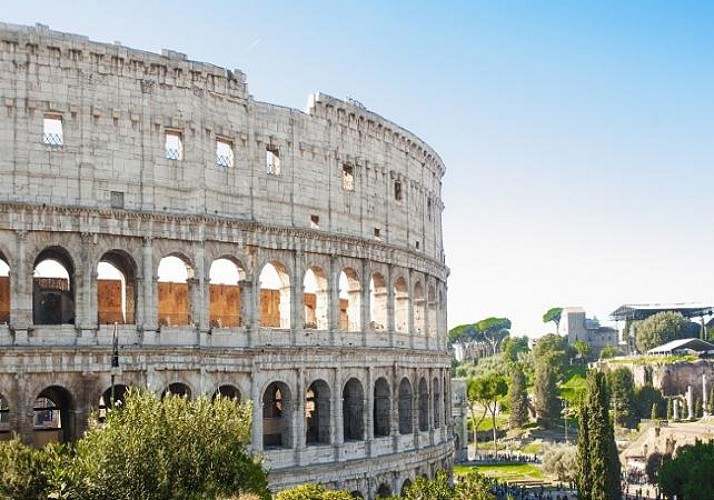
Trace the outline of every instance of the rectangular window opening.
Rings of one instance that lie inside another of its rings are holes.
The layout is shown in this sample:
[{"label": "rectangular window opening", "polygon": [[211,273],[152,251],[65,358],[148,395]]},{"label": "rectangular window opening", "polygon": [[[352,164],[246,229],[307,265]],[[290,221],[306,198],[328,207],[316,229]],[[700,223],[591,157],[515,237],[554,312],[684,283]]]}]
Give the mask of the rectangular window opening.
[{"label": "rectangular window opening", "polygon": [[124,193],[119,191],[110,191],[110,200],[111,208],[122,209],[124,208]]},{"label": "rectangular window opening", "polygon": [[183,153],[182,134],[180,130],[166,130],[165,141],[165,155],[166,159],[178,161],[183,160]]},{"label": "rectangular window opening", "polygon": [[379,228],[374,228],[374,236],[376,240],[381,240],[381,232]]},{"label": "rectangular window opening", "polygon": [[218,138],[216,141],[216,145],[217,165],[220,167],[229,168],[233,167],[234,163],[234,158],[233,145],[231,141],[227,139],[223,138]]},{"label": "rectangular window opening", "polygon": [[62,117],[60,114],[53,113],[49,114],[45,114],[43,125],[43,143],[52,148],[60,148],[63,144],[63,130]]},{"label": "rectangular window opening", "polygon": [[345,164],[343,167],[343,189],[346,191],[354,191],[354,166]]},{"label": "rectangular window opening", "polygon": [[273,175],[280,175],[281,171],[279,148],[273,145],[266,145],[266,173]]},{"label": "rectangular window opening", "polygon": [[310,220],[310,227],[313,229],[318,229],[319,227],[319,216],[315,215],[311,215]]},{"label": "rectangular window opening", "polygon": [[427,202],[427,212],[428,220],[431,221],[432,219],[432,203],[431,199],[428,199]]},{"label": "rectangular window opening", "polygon": [[394,182],[394,198],[397,202],[402,200],[402,185],[401,181],[398,180]]}]

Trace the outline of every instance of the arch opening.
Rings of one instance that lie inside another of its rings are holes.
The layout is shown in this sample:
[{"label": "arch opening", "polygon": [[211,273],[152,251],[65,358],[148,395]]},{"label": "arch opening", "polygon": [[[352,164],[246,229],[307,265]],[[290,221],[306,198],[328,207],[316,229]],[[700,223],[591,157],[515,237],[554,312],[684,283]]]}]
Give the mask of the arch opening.
[{"label": "arch opening", "polygon": [[170,384],[162,393],[162,399],[169,396],[191,398],[191,390],[186,384],[179,382],[175,382]]},{"label": "arch opening", "polygon": [[242,325],[241,308],[241,294],[240,281],[245,275],[244,271],[232,260],[225,258],[213,260],[209,270],[209,325],[213,328],[227,328],[238,327]]},{"label": "arch opening", "polygon": [[412,432],[412,389],[411,384],[405,376],[401,381],[399,387],[398,411],[399,429],[399,433],[403,435],[408,434]]},{"label": "arch opening", "polygon": [[351,378],[345,385],[343,391],[343,429],[345,441],[359,441],[364,439],[364,391],[361,382],[355,378]]},{"label": "arch opening", "polygon": [[39,325],[75,324],[75,300],[74,267],[72,260],[66,250],[60,247],[50,247],[41,252],[35,261],[33,276],[33,323]]},{"label": "arch opening", "polygon": [[403,481],[402,486],[400,492],[401,490],[401,497],[405,497],[407,490],[411,485],[412,483],[410,479],[408,478]]},{"label": "arch opening", "polygon": [[292,448],[292,407],[289,389],[286,384],[279,382],[273,382],[267,388],[263,396],[263,449],[278,448]]},{"label": "arch opening", "polygon": [[128,386],[121,384],[115,384],[113,394],[112,393],[112,388],[110,387],[103,392],[99,399],[98,414],[99,412],[99,420],[102,421],[106,418],[107,412],[116,406],[118,407],[124,404],[129,388]]},{"label": "arch opening", "polygon": [[3,433],[10,433],[10,408],[8,399],[0,392],[0,440],[4,439]]},{"label": "arch opening", "polygon": [[388,298],[386,282],[383,276],[380,273],[374,272],[370,280],[370,328],[374,331],[385,331],[387,327],[387,313],[388,309],[387,304]]},{"label": "arch opening", "polygon": [[409,295],[406,281],[404,277],[399,277],[396,281],[394,287],[394,303],[395,325],[395,330],[400,333],[407,333],[409,330]]},{"label": "arch opening", "polygon": [[386,379],[382,377],[375,381],[374,392],[373,428],[375,437],[384,437],[390,435],[391,411],[390,390],[389,385]]},{"label": "arch opening", "polygon": [[74,406],[71,395],[65,388],[58,386],[51,386],[44,389],[37,395],[33,408],[33,446],[41,447],[50,442],[71,442],[73,438],[73,420],[72,411]]},{"label": "arch opening", "polygon": [[291,315],[290,302],[291,298],[290,289],[290,279],[286,268],[280,262],[275,261],[265,264],[259,276],[260,286],[261,326],[265,328],[272,328],[289,329],[291,326]]},{"label": "arch opening", "polygon": [[361,331],[361,285],[356,272],[351,268],[346,268],[341,271],[339,278],[339,298],[340,320],[340,330],[345,331]]},{"label": "arch opening", "polygon": [[427,382],[425,378],[421,378],[418,387],[418,407],[419,415],[418,420],[419,430],[423,432],[429,430],[429,395]]},{"label": "arch opening", "polygon": [[317,380],[310,385],[306,393],[305,411],[306,427],[306,441],[307,445],[325,444],[330,444],[330,389],[326,382],[321,380]]},{"label": "arch opening", "polygon": [[192,321],[190,310],[190,284],[194,276],[194,271],[183,256],[175,255],[170,255],[161,259],[158,268],[158,325],[174,327],[190,325]]},{"label": "arch opening", "polygon": [[435,377],[433,380],[433,396],[432,394],[433,402],[433,410],[434,414],[433,425],[434,429],[438,429],[440,426],[440,414],[441,396],[439,380]]},{"label": "arch opening", "polygon": [[377,490],[376,497],[378,499],[386,499],[392,496],[392,493],[391,488],[388,484],[384,483],[381,483],[378,488]]},{"label": "arch opening", "polygon": [[97,312],[99,324],[134,324],[137,292],[136,285],[136,265],[133,259],[123,251],[113,250],[102,255],[97,267]]},{"label": "arch opening", "polygon": [[11,301],[10,284],[10,268],[6,258],[2,252],[0,252],[0,324],[9,324],[10,320]]},{"label": "arch opening", "polygon": [[324,273],[320,267],[312,267],[306,271],[303,282],[304,320],[304,329],[310,329],[325,330],[329,329],[328,320],[328,308],[329,300],[327,286],[327,280]]},{"label": "arch opening", "polygon": [[236,387],[229,384],[225,384],[218,387],[211,398],[214,399],[221,397],[231,399],[237,402],[241,402],[241,395],[240,390]]}]

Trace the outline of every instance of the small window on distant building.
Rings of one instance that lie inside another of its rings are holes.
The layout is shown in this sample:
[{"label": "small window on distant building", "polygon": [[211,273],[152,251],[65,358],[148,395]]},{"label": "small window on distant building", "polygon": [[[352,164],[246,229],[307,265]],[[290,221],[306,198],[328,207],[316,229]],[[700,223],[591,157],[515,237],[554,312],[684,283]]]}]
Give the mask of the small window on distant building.
[{"label": "small window on distant building", "polygon": [[280,175],[281,171],[279,151],[278,147],[273,145],[266,145],[266,172],[271,175]]},{"label": "small window on distant building", "polygon": [[110,202],[112,208],[123,209],[124,207],[124,193],[120,191],[110,191]]},{"label": "small window on distant building", "polygon": [[216,138],[216,144],[217,166],[227,168],[233,167],[234,163],[234,157],[233,146],[232,142],[228,139],[222,138]]},{"label": "small window on distant building", "polygon": [[345,164],[343,167],[343,189],[346,191],[354,191],[354,166]]},{"label": "small window on distant building", "polygon": [[397,180],[394,183],[394,198],[397,202],[402,200],[402,185],[401,181]]},{"label": "small window on distant building", "polygon": [[63,144],[63,138],[62,115],[55,113],[49,113],[44,115],[43,132],[43,142],[44,144],[53,148],[60,148]]},{"label": "small window on distant building", "polygon": [[170,160],[174,160],[179,161],[183,159],[183,153],[182,134],[180,130],[166,130],[165,143],[165,157]]},{"label": "small window on distant building", "polygon": [[379,228],[374,228],[374,235],[375,239],[380,240],[381,238],[381,232]]},{"label": "small window on distant building", "polygon": [[319,227],[319,216],[315,215],[311,215],[310,220],[310,227],[314,229],[318,229]]},{"label": "small window on distant building", "polygon": [[416,241],[416,249],[418,250],[420,247],[420,242],[418,241]]},{"label": "small window on distant building", "polygon": [[427,212],[428,220],[431,221],[432,219],[432,201],[431,199],[427,199]]}]

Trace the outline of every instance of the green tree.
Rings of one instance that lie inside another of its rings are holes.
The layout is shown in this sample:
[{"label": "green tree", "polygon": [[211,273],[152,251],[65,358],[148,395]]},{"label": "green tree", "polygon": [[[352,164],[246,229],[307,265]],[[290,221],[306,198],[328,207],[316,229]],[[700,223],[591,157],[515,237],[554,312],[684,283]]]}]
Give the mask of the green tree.
[{"label": "green tree", "polygon": [[574,342],[573,346],[577,354],[579,359],[584,360],[588,359],[592,351],[590,344],[589,344],[583,340],[579,339]]},{"label": "green tree", "polygon": [[711,472],[714,468],[714,442],[704,443],[698,441],[693,445],[686,445],[679,449],[676,457],[671,460],[664,460],[658,474],[658,482],[661,492],[668,498],[674,498],[675,494],[678,500],[693,500],[714,498],[714,476]]},{"label": "green tree", "polygon": [[561,307],[555,307],[548,310],[544,314],[542,318],[544,323],[553,322],[556,326],[556,334],[559,334],[559,324],[561,319],[563,308]]},{"label": "green tree", "polygon": [[616,346],[608,345],[601,350],[600,355],[600,360],[610,359],[618,356],[622,356],[623,354],[622,350]]},{"label": "green tree", "polygon": [[352,496],[348,491],[342,490],[334,490],[326,489],[324,486],[312,483],[307,483],[283,490],[279,492],[275,495],[275,500],[353,500]]},{"label": "green tree", "polygon": [[507,318],[490,317],[475,323],[475,327],[482,337],[491,347],[494,355],[498,352],[499,343],[510,335],[511,321]]},{"label": "green tree", "polygon": [[654,484],[657,482],[658,475],[661,468],[665,460],[671,459],[671,455],[664,455],[656,451],[648,455],[645,467],[645,472],[648,478],[649,483]]},{"label": "green tree", "polygon": [[614,419],[616,424],[623,427],[629,427],[633,426],[635,422],[634,393],[634,378],[630,369],[625,367],[620,367],[608,372],[606,376],[612,408],[614,413]]},{"label": "green tree", "polygon": [[496,496],[490,491],[491,486],[486,477],[475,470],[472,470],[457,481],[454,490],[454,500],[496,500]]},{"label": "green tree", "polygon": [[530,350],[528,337],[524,336],[518,337],[510,336],[505,338],[502,344],[502,350],[505,360],[511,363],[515,363],[519,361],[521,357],[527,354]]},{"label": "green tree", "polygon": [[673,401],[670,397],[667,401],[666,414],[666,418],[669,422],[673,420]]},{"label": "green tree", "polygon": [[513,367],[510,380],[509,397],[509,407],[510,411],[509,418],[509,426],[511,429],[522,428],[528,421],[528,400],[525,376],[521,365],[517,363]]},{"label": "green tree", "polygon": [[664,415],[666,410],[664,399],[660,390],[655,388],[650,384],[646,384],[646,385],[636,388],[634,394],[636,416],[641,419],[652,418],[651,415],[655,413],[654,419]]},{"label": "green tree", "polygon": [[579,428],[577,444],[577,455],[576,482],[579,498],[583,500],[621,500],[620,481],[620,463],[614,438],[614,433],[609,414],[609,405],[606,382],[603,373],[591,371],[587,374],[585,398],[580,406],[579,417]]},{"label": "green tree", "polygon": [[53,462],[51,455],[59,450],[52,451],[43,449],[33,449],[21,443],[18,438],[7,441],[0,441],[0,499],[25,499],[29,500],[47,498],[51,490],[50,476],[47,472]]},{"label": "green tree", "polygon": [[252,410],[250,403],[240,404],[226,398],[217,398],[212,401],[204,396],[194,399],[169,396],[160,400],[148,391],[131,389],[122,407],[108,412],[104,423],[92,422],[84,438],[78,441],[73,468],[83,480],[80,488],[88,493],[79,497],[90,499],[135,499],[160,500],[179,499],[194,500],[233,496],[245,493],[253,493],[263,499],[270,498],[266,475],[259,463],[248,454],[247,447],[250,439]]},{"label": "green tree", "polygon": [[402,498],[405,500],[452,500],[454,497],[454,493],[450,483],[449,476],[444,470],[439,470],[435,475],[434,479],[429,479],[423,476],[416,477],[413,483],[406,488]]},{"label": "green tree", "polygon": [[544,453],[542,462],[544,471],[557,477],[558,481],[575,481],[576,477],[575,473],[577,461],[577,450],[576,446],[565,444],[554,444],[546,449]]},{"label": "green tree", "polygon": [[662,344],[675,340],[692,336],[692,328],[690,322],[683,317],[681,313],[669,311],[664,311],[655,314],[634,324],[635,334],[635,344],[639,352],[644,353],[653,348]]},{"label": "green tree", "polygon": [[534,390],[536,415],[539,423],[546,427],[552,427],[557,423],[560,417],[560,410],[561,404],[557,384],[557,375],[554,366],[545,361],[539,361],[536,365],[536,369]]},{"label": "green tree", "polygon": [[[508,386],[504,378],[498,375],[490,375],[488,376],[475,378],[467,380],[467,396],[472,414],[472,418],[474,425],[474,441],[477,446],[477,430],[479,425],[485,418],[486,412],[490,413],[492,417],[494,449],[496,449],[497,441],[497,436],[496,413],[499,401],[508,393]],[[477,423],[475,419],[475,408],[476,403],[483,408],[483,415]]]},{"label": "green tree", "polygon": [[552,365],[556,372],[558,380],[561,378],[571,354],[571,348],[568,346],[567,339],[554,334],[546,334],[538,339],[533,350],[533,354],[536,365],[540,363],[544,363]]}]

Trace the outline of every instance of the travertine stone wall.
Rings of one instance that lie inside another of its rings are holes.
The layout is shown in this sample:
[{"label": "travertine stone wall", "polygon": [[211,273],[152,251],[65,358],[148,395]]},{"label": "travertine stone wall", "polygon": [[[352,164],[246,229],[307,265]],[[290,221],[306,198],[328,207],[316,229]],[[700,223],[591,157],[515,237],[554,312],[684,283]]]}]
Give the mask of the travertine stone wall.
[{"label": "travertine stone wall", "polygon": [[[305,112],[257,102],[248,94],[244,73],[194,61],[172,50],[154,54],[35,27],[0,24],[0,259],[10,267],[9,276],[0,278],[0,437],[16,431],[28,442],[77,439],[110,383],[112,327],[100,318],[121,316],[119,301],[129,303],[126,323],[118,325],[121,370],[116,384],[196,394],[228,390],[254,402],[253,448],[265,454],[274,489],[304,481],[320,481],[374,498],[378,490],[398,492],[406,481],[451,465],[454,445],[446,334],[446,278],[441,230],[443,165],[437,154],[415,135],[354,103],[316,93]],[[58,261],[69,275],[67,290],[42,291],[35,267],[45,258]],[[188,280],[175,286],[159,281],[158,264],[166,256],[177,256],[190,270]],[[208,278],[212,262],[227,258],[239,268],[240,281],[220,288]],[[61,301],[61,324],[38,324],[36,312],[51,299]],[[279,269],[284,282],[279,292],[262,289],[261,272],[269,262]],[[100,261],[119,266],[124,281],[109,282],[97,275]],[[61,427],[36,410],[39,401],[51,400],[61,418]],[[381,387],[378,418],[387,435],[374,436],[376,383]],[[321,277],[318,290],[306,294],[304,282],[308,269]],[[186,319],[176,326],[163,318],[177,309],[178,297]],[[340,294],[340,273],[350,275],[350,299]],[[61,124],[61,137],[48,137],[46,119]],[[167,141],[180,137],[180,152],[167,152]],[[218,142],[229,147],[231,157],[217,157]],[[263,322],[266,309],[281,320]],[[212,321],[218,314],[234,321]]]}]

